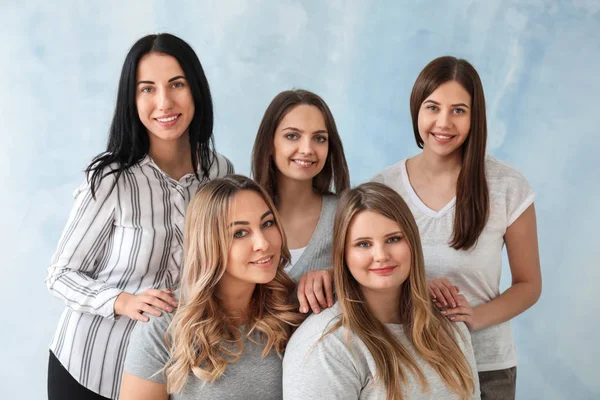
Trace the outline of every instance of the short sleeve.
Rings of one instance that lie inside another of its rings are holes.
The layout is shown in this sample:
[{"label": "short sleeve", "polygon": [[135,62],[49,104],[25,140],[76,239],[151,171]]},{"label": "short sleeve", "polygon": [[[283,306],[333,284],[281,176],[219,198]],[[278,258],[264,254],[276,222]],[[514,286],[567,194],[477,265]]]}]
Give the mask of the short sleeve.
[{"label": "short sleeve", "polygon": [[163,312],[161,317],[151,316],[148,322],[138,322],[130,337],[125,364],[124,371],[130,374],[146,380],[162,384],[166,384],[166,379],[162,370],[169,360],[169,352],[165,340],[165,336],[169,325],[172,318],[172,314]]},{"label": "short sleeve", "polygon": [[511,169],[505,174],[506,202],[506,207],[507,227],[511,225],[534,201],[535,197],[535,193],[527,180],[520,172],[510,167],[507,168]]},{"label": "short sleeve", "polygon": [[359,399],[363,384],[360,374],[355,364],[350,351],[344,343],[334,332],[321,339],[321,335],[309,335],[298,338],[287,347],[283,362],[283,400],[319,399],[317,398],[346,400]]}]

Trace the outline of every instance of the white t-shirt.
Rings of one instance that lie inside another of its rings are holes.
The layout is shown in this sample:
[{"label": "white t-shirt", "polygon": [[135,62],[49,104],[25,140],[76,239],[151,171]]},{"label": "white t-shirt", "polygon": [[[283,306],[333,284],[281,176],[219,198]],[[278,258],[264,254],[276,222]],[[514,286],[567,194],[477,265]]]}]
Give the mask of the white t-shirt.
[{"label": "white t-shirt", "polygon": [[289,249],[291,257],[290,263],[285,267],[284,268],[285,272],[289,272],[291,269],[297,262],[299,260],[306,249],[306,245],[305,247],[297,249]]},{"label": "white t-shirt", "polygon": [[[485,167],[490,199],[490,211],[488,221],[475,246],[468,250],[455,250],[448,245],[452,237],[456,198],[438,211],[431,210],[419,198],[410,184],[405,159],[385,169],[372,179],[387,185],[397,191],[407,203],[413,214],[419,227],[428,279],[446,277],[459,288],[473,307],[490,301],[500,295],[499,286],[502,267],[502,251],[506,229],[533,203],[535,195],[527,180],[516,169],[488,155],[485,162]],[[511,368],[517,364],[510,321],[471,333],[472,341],[479,372]]]}]

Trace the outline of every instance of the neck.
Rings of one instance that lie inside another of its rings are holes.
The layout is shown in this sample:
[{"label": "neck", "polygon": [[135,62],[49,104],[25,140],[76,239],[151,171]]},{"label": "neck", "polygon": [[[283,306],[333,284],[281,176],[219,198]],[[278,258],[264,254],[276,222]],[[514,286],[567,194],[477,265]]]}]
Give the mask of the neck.
[{"label": "neck", "polygon": [[278,190],[277,195],[277,208],[280,213],[292,212],[295,210],[305,210],[313,205],[316,205],[321,202],[321,195],[314,192],[311,180],[303,181],[291,180],[279,174],[277,185]]},{"label": "neck", "polygon": [[451,154],[444,156],[440,156],[424,149],[422,153],[413,158],[412,160],[417,170],[430,177],[434,177],[442,175],[455,175],[457,178],[462,168],[462,153],[461,149],[458,149]]},{"label": "neck", "polygon": [[187,132],[179,140],[167,141],[154,138],[150,134],[150,142],[149,155],[157,166],[169,176],[177,180],[186,174],[194,172],[190,156],[191,152]]},{"label": "neck", "polygon": [[219,300],[226,314],[240,324],[246,323],[249,313],[249,309],[252,296],[257,285],[253,283],[245,283],[234,284],[234,282],[225,282],[223,279],[217,284],[215,294]]},{"label": "neck", "polygon": [[361,286],[361,291],[369,309],[380,322],[385,324],[392,323],[402,323],[400,315],[400,289],[378,290],[372,290]]}]

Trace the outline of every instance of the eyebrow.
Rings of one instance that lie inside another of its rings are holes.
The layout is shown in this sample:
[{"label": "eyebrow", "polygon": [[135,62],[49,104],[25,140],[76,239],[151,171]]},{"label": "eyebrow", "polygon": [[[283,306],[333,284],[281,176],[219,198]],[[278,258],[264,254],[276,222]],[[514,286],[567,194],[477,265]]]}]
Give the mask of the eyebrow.
[{"label": "eyebrow", "polygon": [[[403,234],[403,231],[397,231],[390,233],[384,236],[384,238],[386,238],[400,234]],[[352,241],[366,240],[370,240],[373,238],[369,237],[358,237],[360,238],[356,238]]]},{"label": "eyebrow", "polygon": [[[179,75],[169,79],[168,82],[169,83],[178,79],[186,79],[185,76]],[[139,81],[138,80],[137,85],[144,84],[155,84],[155,82],[153,81]]]},{"label": "eyebrow", "polygon": [[[283,131],[288,130],[303,133],[304,131],[295,127],[287,127],[282,129]],[[328,135],[328,131],[326,130],[316,130],[318,131],[314,131],[313,134],[324,134]]]},{"label": "eyebrow", "polygon": [[[249,225],[251,224],[247,221],[236,221],[231,223],[230,223],[229,227],[236,225]],[[260,218],[261,221],[268,216],[272,214],[273,214],[271,210],[269,210],[265,212]]]},{"label": "eyebrow", "polygon": [[[470,107],[463,103],[455,103],[457,104],[452,104],[451,107],[458,107],[460,106],[468,108]],[[439,106],[441,104],[433,100],[428,99],[423,102],[423,104],[428,103],[432,103]]]}]

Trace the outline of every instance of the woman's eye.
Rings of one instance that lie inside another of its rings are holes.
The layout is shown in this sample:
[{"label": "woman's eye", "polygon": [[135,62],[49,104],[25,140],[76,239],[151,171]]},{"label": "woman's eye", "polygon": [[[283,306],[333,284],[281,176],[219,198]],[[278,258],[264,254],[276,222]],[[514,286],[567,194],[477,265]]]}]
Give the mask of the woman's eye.
[{"label": "woman's eye", "polygon": [[387,242],[390,243],[396,243],[402,240],[402,237],[398,236],[394,236],[396,237],[392,237],[388,238]]},{"label": "woman's eye", "polygon": [[317,136],[313,139],[319,143],[323,143],[327,141],[327,138],[323,136]]},{"label": "woman's eye", "polygon": [[243,230],[238,230],[240,231],[236,231],[233,235],[234,238],[241,238],[247,235],[247,231]]},{"label": "woman's eye", "polygon": [[426,107],[428,110],[434,111],[437,111],[438,109],[438,107],[434,105],[430,105]]},{"label": "woman's eye", "polygon": [[149,93],[153,90],[152,89],[151,87],[143,87],[141,90],[141,92],[145,93]]},{"label": "woman's eye", "polygon": [[269,221],[265,221],[262,226],[264,227],[262,228],[268,228],[272,226],[274,226],[275,223],[274,220],[267,220]]},{"label": "woman's eye", "polygon": [[182,82],[177,82],[173,83],[172,87],[175,88],[179,88],[184,86],[184,83]]},{"label": "woman's eye", "polygon": [[298,137],[298,135],[294,133],[289,133],[291,134],[286,134],[285,137],[286,138],[290,140],[296,140]]},{"label": "woman's eye", "polygon": [[366,242],[360,242],[356,244],[356,246],[362,248],[366,248],[370,247],[370,243]]},{"label": "woman's eye", "polygon": [[466,111],[463,109],[458,108],[454,110],[454,113],[459,114],[464,114]]}]

